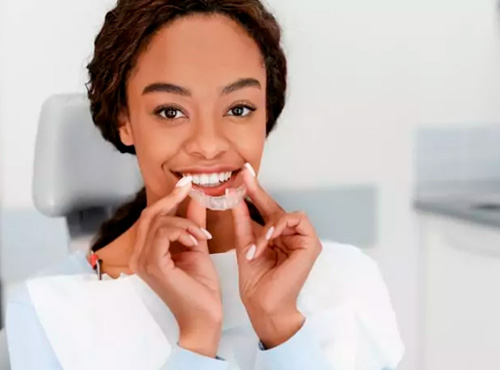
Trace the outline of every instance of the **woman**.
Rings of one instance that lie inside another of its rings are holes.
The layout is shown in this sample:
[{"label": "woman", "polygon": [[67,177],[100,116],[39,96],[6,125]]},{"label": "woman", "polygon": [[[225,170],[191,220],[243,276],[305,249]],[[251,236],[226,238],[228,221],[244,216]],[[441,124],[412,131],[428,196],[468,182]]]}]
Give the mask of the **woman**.
[{"label": "woman", "polygon": [[[320,240],[304,212],[287,213],[260,187],[257,178],[266,137],[274,127],[284,105],[286,85],[286,60],[280,45],[280,29],[275,19],[258,0],[119,0],[115,8],[107,13],[103,27],[95,41],[95,53],[89,65],[88,93],[93,119],[105,138],[121,152],[136,154],[145,186],[131,203],[122,207],[101,229],[91,249],[102,262],[102,273],[116,284],[131,276],[139,277],[145,288],[139,294],[155,323],[169,342],[156,352],[117,353],[113,345],[95,347],[89,353],[69,355],[61,336],[71,336],[73,348],[84,348],[73,325],[91,325],[72,318],[55,330],[45,315],[63,315],[63,306],[51,302],[44,317],[43,302],[33,285],[24,288],[8,303],[7,326],[11,360],[14,369],[39,369],[82,368],[86,357],[99,353],[94,368],[105,368],[99,358],[109,357],[117,360],[107,368],[132,368],[136,357],[142,357],[140,369],[312,369],[331,370],[395,368],[404,353],[389,298],[376,264],[356,248]],[[191,196],[194,189],[204,196],[219,196],[242,184],[248,196],[226,211],[208,210]],[[72,255],[65,262],[44,272],[44,277],[90,273],[92,256]],[[112,342],[143,335],[149,347],[157,343],[139,330],[118,335]],[[108,334],[106,328],[93,328],[100,339]],[[164,318],[173,317],[175,326]]]}]

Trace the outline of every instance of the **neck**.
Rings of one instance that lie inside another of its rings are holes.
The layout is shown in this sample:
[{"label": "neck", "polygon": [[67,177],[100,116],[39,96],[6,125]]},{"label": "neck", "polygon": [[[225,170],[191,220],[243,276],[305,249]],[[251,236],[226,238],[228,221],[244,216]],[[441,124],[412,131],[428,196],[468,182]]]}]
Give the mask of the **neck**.
[{"label": "neck", "polygon": [[208,243],[209,253],[222,253],[232,249],[235,247],[235,240],[233,218],[231,211],[207,211],[207,228],[213,237]]}]

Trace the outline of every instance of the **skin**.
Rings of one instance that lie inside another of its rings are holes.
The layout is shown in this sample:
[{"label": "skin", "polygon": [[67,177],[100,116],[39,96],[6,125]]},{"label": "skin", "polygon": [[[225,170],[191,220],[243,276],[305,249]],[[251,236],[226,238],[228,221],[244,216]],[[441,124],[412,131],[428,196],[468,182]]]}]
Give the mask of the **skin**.
[{"label": "skin", "polygon": [[[222,327],[222,308],[218,277],[209,255],[235,249],[239,268],[240,295],[256,333],[268,349],[287,341],[305,322],[296,305],[297,297],[321,249],[321,244],[306,215],[299,213],[287,214],[260,186],[250,170],[244,167],[247,162],[258,174],[266,136],[266,72],[258,46],[235,21],[221,15],[194,15],[179,19],[160,30],[140,56],[127,82],[127,110],[120,113],[120,136],[123,144],[135,146],[147,196],[147,207],[137,222],[117,239],[97,253],[104,260],[103,271],[114,277],[122,273],[137,273],[167,304],[176,318],[180,329],[179,346],[215,358]],[[267,222],[264,228],[251,220],[244,200],[232,210],[221,212],[208,211],[187,196],[192,184],[176,187],[179,178],[175,173],[188,171],[193,168],[213,168],[220,165],[241,170],[237,177],[247,188],[248,194]],[[173,84],[188,90],[190,94],[178,94],[173,89],[143,93],[146,87],[159,82]],[[224,88],[243,79],[252,79],[252,84],[241,84],[224,93]],[[206,236],[202,229],[208,229],[213,238]],[[252,110],[241,106],[246,103]],[[165,105],[174,107],[161,110]]]}]

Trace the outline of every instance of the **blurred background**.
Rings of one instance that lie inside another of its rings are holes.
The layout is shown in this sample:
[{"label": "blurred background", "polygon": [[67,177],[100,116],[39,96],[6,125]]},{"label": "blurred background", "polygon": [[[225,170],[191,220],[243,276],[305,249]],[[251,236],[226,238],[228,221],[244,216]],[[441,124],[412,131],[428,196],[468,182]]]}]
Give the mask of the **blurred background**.
[{"label": "blurred background", "polygon": [[[359,246],[378,262],[390,291],[407,352],[399,370],[500,369],[500,135],[500,17],[497,0],[267,0],[284,29],[284,42],[289,62],[289,88],[287,105],[276,130],[269,138],[261,174],[262,182],[270,189],[298,194],[326,192],[329,200],[311,210],[323,236]],[[0,271],[3,295],[33,272],[68,253],[68,232],[65,219],[44,217],[33,205],[32,188],[36,137],[42,103],[55,93],[83,93],[87,77],[85,67],[91,56],[93,40],[114,0],[0,0]]]}]

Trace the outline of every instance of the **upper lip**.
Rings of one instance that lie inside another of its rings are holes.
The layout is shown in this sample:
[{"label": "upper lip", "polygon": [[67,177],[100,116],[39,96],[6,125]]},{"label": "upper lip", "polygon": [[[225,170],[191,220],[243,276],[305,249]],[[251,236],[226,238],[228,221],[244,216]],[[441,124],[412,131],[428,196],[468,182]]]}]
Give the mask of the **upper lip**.
[{"label": "upper lip", "polygon": [[238,167],[226,165],[217,165],[219,166],[205,167],[196,167],[186,168],[174,171],[172,171],[178,173],[183,174],[209,174],[214,173],[233,172],[238,170],[242,167]]}]

